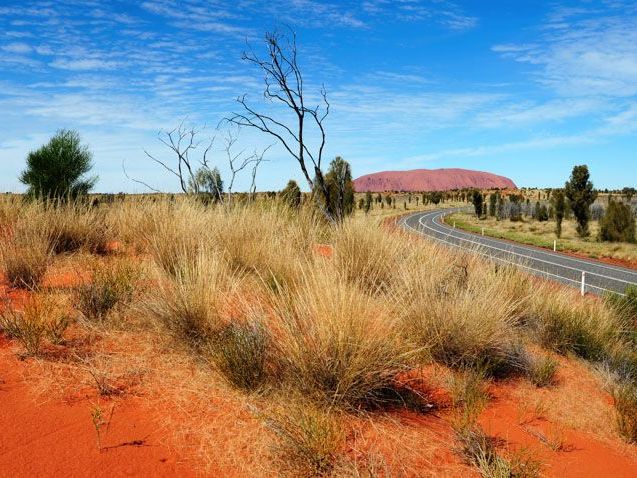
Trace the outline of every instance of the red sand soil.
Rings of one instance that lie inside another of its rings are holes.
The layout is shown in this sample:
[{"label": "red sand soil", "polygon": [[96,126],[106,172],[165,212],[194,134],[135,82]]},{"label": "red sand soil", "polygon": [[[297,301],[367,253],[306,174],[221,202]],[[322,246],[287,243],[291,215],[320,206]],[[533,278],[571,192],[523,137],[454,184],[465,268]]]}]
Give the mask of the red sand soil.
[{"label": "red sand soil", "polygon": [[333,254],[333,249],[332,245],[328,244],[315,244],[313,247],[313,252],[318,256],[324,257],[327,258],[331,258]]},{"label": "red sand soil", "polygon": [[100,407],[106,420],[110,417],[110,425],[102,428],[102,451],[98,451],[95,430],[92,423],[91,412],[97,402],[97,397],[87,397],[67,403],[60,401],[48,401],[44,403],[36,403],[29,384],[23,380],[25,364],[19,361],[12,352],[8,341],[0,338],[0,442],[0,475],[18,477],[51,476],[79,477],[94,476],[195,476],[194,472],[180,462],[178,457],[161,442],[157,427],[139,399],[127,398],[112,400],[101,400]]},{"label": "red sand soil", "polygon": [[510,389],[505,385],[497,387],[492,387],[493,398],[481,416],[479,421],[486,433],[502,441],[500,446],[515,450],[526,450],[531,452],[533,457],[541,462],[542,470],[546,476],[591,477],[611,476],[616,477],[637,477],[637,462],[634,458],[622,454],[620,450],[590,434],[552,424],[545,417],[529,416],[521,416],[519,406],[509,395]]}]

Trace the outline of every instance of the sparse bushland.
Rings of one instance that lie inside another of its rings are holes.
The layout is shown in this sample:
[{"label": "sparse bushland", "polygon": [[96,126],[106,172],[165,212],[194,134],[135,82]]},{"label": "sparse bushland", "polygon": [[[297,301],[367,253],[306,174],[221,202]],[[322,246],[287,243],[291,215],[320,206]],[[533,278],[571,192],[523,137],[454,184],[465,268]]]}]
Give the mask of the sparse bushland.
[{"label": "sparse bushland", "polygon": [[[105,206],[103,219],[112,236],[123,242],[125,250],[143,253],[133,257],[153,273],[122,314],[122,330],[112,330],[113,320],[97,321],[99,330],[116,342],[120,334],[136,333],[133,322],[148,336],[154,365],[158,354],[167,354],[192,367],[207,386],[196,403],[208,405],[210,389],[259,410],[248,419],[258,418],[261,441],[273,440],[275,461],[285,473],[298,476],[339,474],[350,457],[343,456],[362,445],[356,433],[349,433],[348,425],[361,419],[376,426],[377,412],[391,417],[392,408],[406,406],[409,392],[420,393],[420,371],[433,365],[454,376],[449,384],[459,441],[467,456],[487,476],[533,476],[533,462],[493,447],[475,423],[490,398],[485,387],[498,387],[499,378],[510,377],[542,386],[552,384],[556,362],[545,349],[605,364],[630,384],[637,375],[637,358],[627,305],[591,298],[529,277],[521,272],[388,231],[377,224],[381,216],[359,212],[336,227],[303,206],[294,209],[259,198],[247,205],[204,204],[195,200],[155,200],[133,198]],[[74,306],[102,318],[120,293],[117,268],[109,268],[121,258],[89,256],[100,265],[88,295],[88,309],[76,295]],[[617,398],[618,428],[623,437],[633,409],[630,401]],[[332,256],[317,255],[315,245],[321,243],[333,247]],[[93,377],[98,389],[111,390],[113,380],[102,383],[102,374]],[[387,468],[380,476],[393,474],[393,457],[385,455]],[[80,255],[51,259],[55,261],[86,260]],[[93,321],[82,321],[72,330],[94,327]],[[168,364],[153,373],[171,375]],[[213,439],[203,453],[214,455]],[[21,215],[6,214],[15,223]],[[133,360],[123,353],[121,361]],[[41,345],[48,332],[41,332]]]},{"label": "sparse bushland", "polygon": [[64,332],[71,322],[67,311],[56,297],[43,294],[37,294],[28,299],[21,311],[7,306],[0,314],[0,332],[4,333],[11,338],[15,338],[22,346],[26,356],[39,356],[43,341],[48,338],[51,343],[57,344],[62,341]]}]

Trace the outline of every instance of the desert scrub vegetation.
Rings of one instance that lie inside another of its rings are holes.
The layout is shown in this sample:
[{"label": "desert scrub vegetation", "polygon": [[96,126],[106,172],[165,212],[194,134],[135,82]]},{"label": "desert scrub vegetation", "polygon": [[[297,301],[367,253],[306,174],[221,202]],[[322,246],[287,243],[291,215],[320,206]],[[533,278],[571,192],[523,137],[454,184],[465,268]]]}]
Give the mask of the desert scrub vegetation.
[{"label": "desert scrub vegetation", "polygon": [[[55,256],[46,228],[40,237],[55,271],[57,262],[77,260],[94,278],[72,291],[75,306],[88,320],[80,321],[78,328],[98,328],[102,336],[120,314],[122,330],[109,330],[109,334],[138,332],[125,320],[131,319],[164,350],[197,367],[210,384],[255,405],[260,411],[253,416],[271,432],[277,463],[294,475],[338,475],[342,451],[357,446],[346,425],[361,416],[373,423],[377,413],[407,406],[414,396],[428,404],[421,372],[432,364],[454,377],[446,386],[451,390],[452,404],[468,434],[457,439],[480,453],[470,462],[486,470],[518,469],[514,456],[493,455],[473,425],[490,398],[485,387],[507,377],[541,386],[553,385],[557,364],[556,353],[606,365],[631,385],[637,376],[637,356],[634,352],[635,335],[628,304],[589,297],[534,279],[510,267],[504,267],[427,242],[392,233],[380,225],[380,216],[358,214],[339,225],[329,224],[305,206],[293,209],[261,197],[247,203],[206,205],[198,201],[180,198],[132,198],[92,208],[75,208],[76,214],[99,215],[110,238],[121,241],[132,257],[88,255]],[[626,440],[632,402],[617,395],[618,431]],[[37,219],[46,226],[63,208],[48,208],[33,201],[16,206],[52,217]],[[131,298],[131,285],[136,280],[128,265],[140,262],[148,273]],[[21,318],[24,311],[6,312],[2,333],[18,338],[12,313]],[[32,350],[49,341],[64,339],[35,327]],[[12,231],[25,215],[4,213]],[[331,245],[332,255],[325,256],[315,253],[317,243]],[[0,241],[3,248],[17,244],[10,233]],[[112,313],[125,304],[125,314]],[[78,250],[92,252],[85,244]]]},{"label": "desert scrub vegetation", "polygon": [[25,356],[39,356],[43,341],[47,339],[54,344],[60,344],[63,339],[64,332],[71,322],[69,313],[59,299],[49,294],[38,294],[30,297],[23,306],[22,310],[18,310],[10,306],[4,308],[0,314],[0,331],[9,337],[17,340],[23,347]]},{"label": "desert scrub vegetation", "polygon": [[52,252],[48,242],[40,235],[34,232],[34,234],[20,240],[14,237],[11,237],[0,242],[0,259],[5,277],[8,283],[13,287],[35,290],[40,286],[49,264],[51,261]]},{"label": "desert scrub vegetation", "polygon": [[108,243],[112,238],[112,232],[103,209],[93,207],[86,201],[69,202],[65,201],[34,201],[22,205],[22,213],[11,226],[13,239],[18,244],[35,235],[42,237],[46,240],[51,251],[55,254],[70,253],[82,250],[96,254],[104,254],[108,252]]},{"label": "desert scrub vegetation", "polygon": [[132,298],[138,273],[130,264],[112,263],[103,265],[93,265],[91,269],[91,279],[77,288],[76,297],[76,307],[86,319],[93,321],[102,321],[111,310],[119,304],[128,303]]}]

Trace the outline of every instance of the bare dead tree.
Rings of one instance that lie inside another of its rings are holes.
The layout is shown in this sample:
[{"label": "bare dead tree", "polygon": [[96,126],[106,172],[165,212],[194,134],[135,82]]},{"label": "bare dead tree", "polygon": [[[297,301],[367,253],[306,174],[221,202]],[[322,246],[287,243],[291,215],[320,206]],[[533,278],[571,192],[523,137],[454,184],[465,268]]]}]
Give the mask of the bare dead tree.
[{"label": "bare dead tree", "polygon": [[256,159],[253,165],[251,173],[251,185],[249,191],[251,201],[254,200],[256,193],[256,177],[258,168],[261,162],[268,161],[264,159],[264,155],[267,150],[272,146],[270,145],[259,155],[256,156]]},{"label": "bare dead tree", "polygon": [[[214,143],[214,137],[207,141],[197,140],[197,136],[203,131],[194,127],[186,127],[184,119],[179,125],[170,131],[158,133],[158,140],[174,154],[174,164],[170,164],[145,150],[146,156],[178,179],[181,190],[187,194],[193,193],[198,195],[200,186],[197,180],[197,173],[199,169],[209,170],[208,156]],[[159,192],[145,182],[138,179],[131,178],[127,173],[123,161],[122,166],[126,177],[133,181],[143,185],[156,192]],[[198,159],[193,157],[198,149],[202,144],[205,146],[202,153]]]},{"label": "bare dead tree", "polygon": [[260,152],[255,151],[251,154],[246,154],[245,149],[235,153],[235,148],[238,138],[238,129],[236,133],[229,129],[224,138],[225,145],[224,149],[230,172],[230,178],[227,190],[227,196],[228,204],[232,203],[232,196],[235,180],[238,174],[252,164],[252,181],[249,192],[256,191],[256,175],[258,167],[264,160],[264,156],[271,145]]},{"label": "bare dead tree", "polygon": [[[225,120],[231,123],[256,129],[275,138],[297,161],[310,188],[320,193],[327,203],[329,194],[321,167],[326,139],[324,122],[329,113],[330,107],[324,85],[320,89],[321,104],[311,107],[307,106],[302,72],[297,60],[296,36],[291,30],[291,39],[276,32],[266,34],[267,58],[261,58],[251,50],[243,53],[242,59],[258,67],[264,74],[264,97],[267,101],[284,106],[291,114],[291,120],[287,122],[257,111],[249,105],[244,94],[236,100],[242,106],[243,112],[233,114]],[[307,141],[308,134],[312,131],[320,137],[317,148],[311,148]],[[310,174],[309,169],[313,169],[314,179]],[[289,127],[287,123],[295,125]]]}]

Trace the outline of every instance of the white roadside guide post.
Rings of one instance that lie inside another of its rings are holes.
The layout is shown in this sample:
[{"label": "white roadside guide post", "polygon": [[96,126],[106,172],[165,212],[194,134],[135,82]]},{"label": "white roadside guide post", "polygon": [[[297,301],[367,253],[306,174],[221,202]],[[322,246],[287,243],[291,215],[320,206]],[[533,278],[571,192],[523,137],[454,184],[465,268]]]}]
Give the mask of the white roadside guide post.
[{"label": "white roadside guide post", "polygon": [[485,234],[485,231],[483,226],[482,228],[482,236],[486,235]]},{"label": "white roadside guide post", "polygon": [[582,271],[581,282],[581,295],[584,296],[585,294],[585,290],[586,284],[585,280],[586,276],[586,272],[584,271]]},{"label": "white roadside guide post", "polygon": [[558,241],[554,240],[554,245],[553,249],[555,253],[556,251],[556,242]]}]

